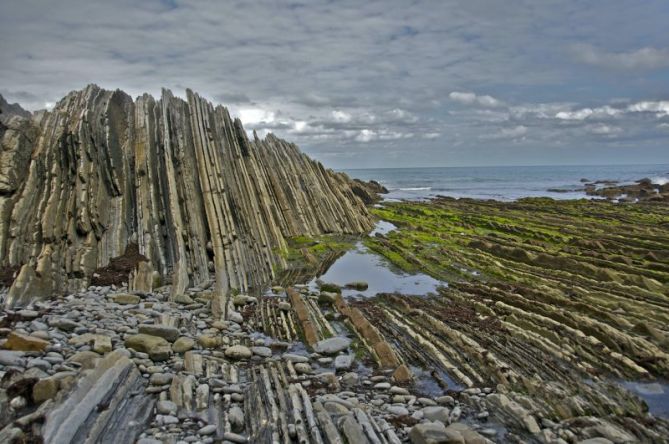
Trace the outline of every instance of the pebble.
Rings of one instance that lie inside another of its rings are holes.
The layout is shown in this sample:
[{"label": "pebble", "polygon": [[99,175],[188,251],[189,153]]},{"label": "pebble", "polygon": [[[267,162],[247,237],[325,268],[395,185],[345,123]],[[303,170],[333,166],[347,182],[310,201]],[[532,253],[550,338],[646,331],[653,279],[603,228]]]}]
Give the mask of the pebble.
[{"label": "pebble", "polygon": [[169,400],[161,400],[156,403],[156,409],[158,413],[165,415],[176,415],[178,406],[173,402]]},{"label": "pebble", "polygon": [[244,359],[249,359],[252,355],[252,351],[248,347],[241,345],[233,345],[235,346],[228,347],[225,351],[225,356],[230,358],[239,360]]},{"label": "pebble", "polygon": [[198,430],[198,434],[203,435],[210,435],[215,433],[216,431],[216,426],[214,425],[208,425],[203,427]]},{"label": "pebble", "polygon": [[309,362],[309,358],[305,356],[295,354],[285,353],[281,356],[283,360],[288,361],[295,363],[305,363]]},{"label": "pebble", "polygon": [[267,358],[272,356],[272,351],[269,347],[261,346],[255,346],[250,348],[253,354],[263,357]]}]

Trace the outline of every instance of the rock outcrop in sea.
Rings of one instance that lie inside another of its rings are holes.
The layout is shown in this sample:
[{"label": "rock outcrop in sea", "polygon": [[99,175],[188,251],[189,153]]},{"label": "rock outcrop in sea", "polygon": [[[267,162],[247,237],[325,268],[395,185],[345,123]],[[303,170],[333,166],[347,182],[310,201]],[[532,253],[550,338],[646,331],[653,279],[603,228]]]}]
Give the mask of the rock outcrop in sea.
[{"label": "rock outcrop in sea", "polygon": [[183,294],[186,288],[215,280],[222,299],[215,304],[219,312],[225,311],[227,295],[236,291],[246,292],[270,281],[285,267],[286,238],[331,233],[353,234],[368,231],[374,224],[361,199],[353,191],[348,176],[328,170],[291,144],[272,135],[249,139],[239,119],[233,119],[225,107],[215,106],[188,89],[184,100],[164,89],[158,101],[147,93],[134,100],[121,90],[108,91],[91,84],[83,90],[71,92],[51,110],[30,114],[3,101],[0,134],[0,269],[14,280],[4,305],[17,306],[60,292],[81,290],[97,279],[103,282],[106,274],[130,267],[129,288],[148,291],[154,286],[171,282],[173,299]]}]

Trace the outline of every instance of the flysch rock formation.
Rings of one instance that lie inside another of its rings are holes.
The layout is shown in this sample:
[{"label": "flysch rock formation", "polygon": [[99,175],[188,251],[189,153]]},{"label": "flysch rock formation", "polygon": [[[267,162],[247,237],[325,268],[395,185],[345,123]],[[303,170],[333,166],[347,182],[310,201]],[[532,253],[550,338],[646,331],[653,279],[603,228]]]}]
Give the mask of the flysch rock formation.
[{"label": "flysch rock formation", "polygon": [[71,92],[52,109],[29,116],[5,105],[0,133],[0,269],[17,271],[5,301],[5,307],[21,306],[59,292],[72,292],[86,287],[96,272],[134,247],[144,259],[130,277],[130,288],[149,291],[153,283],[171,281],[173,300],[190,287],[215,280],[220,301],[214,304],[215,312],[223,314],[227,308],[227,295],[236,290],[246,292],[272,280],[276,272],[287,267],[282,254],[287,248],[286,239],[292,236],[332,233],[363,233],[374,225],[361,199],[354,194],[348,176],[328,170],[299,151],[297,147],[272,135],[249,140],[240,120],[232,118],[224,106],[215,106],[188,89],[184,100],[163,89],[160,100],[146,94],[134,100],[121,90],[108,91],[91,84],[82,90]]}]

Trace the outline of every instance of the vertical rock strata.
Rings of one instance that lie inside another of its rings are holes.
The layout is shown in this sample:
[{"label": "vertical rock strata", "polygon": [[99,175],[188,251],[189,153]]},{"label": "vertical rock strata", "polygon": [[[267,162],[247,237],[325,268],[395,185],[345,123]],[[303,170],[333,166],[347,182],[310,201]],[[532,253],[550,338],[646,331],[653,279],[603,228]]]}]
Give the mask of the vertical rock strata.
[{"label": "vertical rock strata", "polygon": [[5,119],[0,154],[0,267],[21,267],[7,298],[6,305],[20,305],[56,291],[72,291],[86,286],[95,270],[108,264],[111,258],[121,256],[129,245],[138,245],[140,254],[148,258],[151,269],[163,278],[172,278],[173,295],[215,277],[221,296],[233,289],[244,291],[271,280],[286,264],[282,256],[288,237],[329,233],[362,233],[373,225],[362,201],[353,193],[347,176],[332,172],[300,152],[296,146],[271,135],[250,140],[238,119],[232,119],[225,107],[213,105],[188,89],[186,102],[164,89],[159,101],[146,94],[134,100],[122,91],[107,91],[92,85],[81,91],[71,92],[52,111],[29,118],[14,116]]}]

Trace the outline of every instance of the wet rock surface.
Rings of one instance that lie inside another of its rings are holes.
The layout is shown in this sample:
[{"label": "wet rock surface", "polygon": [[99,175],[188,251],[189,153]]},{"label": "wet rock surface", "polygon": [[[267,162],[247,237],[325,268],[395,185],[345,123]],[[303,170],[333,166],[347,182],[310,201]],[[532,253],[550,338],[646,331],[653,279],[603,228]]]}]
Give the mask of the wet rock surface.
[{"label": "wet rock surface", "polygon": [[[461,385],[464,394],[485,409],[481,414],[506,425],[507,439],[529,433],[538,441],[556,439],[572,442],[598,437],[617,442],[666,442],[667,419],[654,415],[642,398],[624,388],[623,381],[665,381],[669,372],[669,345],[667,333],[669,264],[668,207],[655,204],[617,204],[600,201],[553,201],[549,199],[524,199],[511,203],[444,198],[427,204],[409,203],[388,204],[374,212],[399,227],[396,231],[368,240],[368,246],[407,270],[419,269],[449,283],[434,297],[418,297],[390,294],[350,303],[361,311],[397,349],[399,358],[423,369],[429,368],[440,385]],[[494,394],[481,391],[486,386],[494,389]],[[626,436],[610,437],[625,432]]]}]

